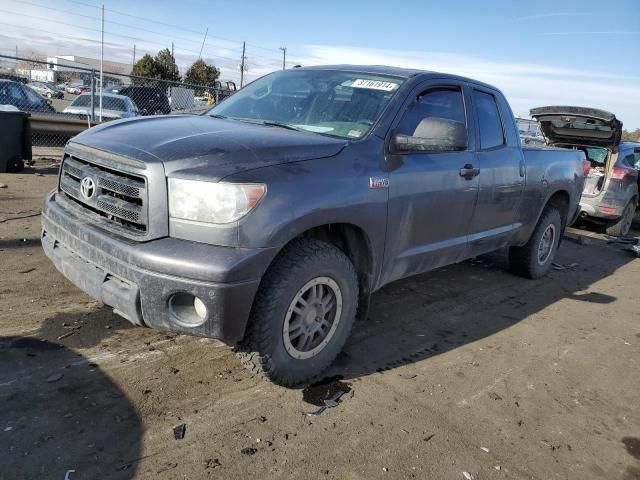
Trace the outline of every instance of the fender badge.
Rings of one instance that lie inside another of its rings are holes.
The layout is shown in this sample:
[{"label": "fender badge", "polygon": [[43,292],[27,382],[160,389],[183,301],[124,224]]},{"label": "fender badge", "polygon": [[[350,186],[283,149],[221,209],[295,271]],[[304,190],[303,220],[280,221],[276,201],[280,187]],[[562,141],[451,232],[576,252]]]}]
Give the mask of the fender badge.
[{"label": "fender badge", "polygon": [[389,186],[389,179],[386,177],[370,177],[369,182],[369,188],[375,189],[380,188],[388,188]]}]

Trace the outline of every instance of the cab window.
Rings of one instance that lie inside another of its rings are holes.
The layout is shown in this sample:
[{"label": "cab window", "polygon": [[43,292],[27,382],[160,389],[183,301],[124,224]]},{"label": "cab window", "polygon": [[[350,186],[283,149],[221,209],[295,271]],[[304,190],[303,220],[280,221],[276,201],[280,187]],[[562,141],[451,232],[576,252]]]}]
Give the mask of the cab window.
[{"label": "cab window", "polygon": [[474,90],[473,96],[476,110],[480,134],[480,147],[484,150],[494,148],[505,144],[504,130],[500,113],[494,95],[482,91]]},{"label": "cab window", "polygon": [[398,126],[397,133],[412,136],[419,136],[417,130],[423,120],[433,117],[459,122],[466,125],[466,120],[464,104],[462,93],[460,89],[454,87],[448,88],[438,88],[429,90],[419,95],[416,101],[408,110]]}]

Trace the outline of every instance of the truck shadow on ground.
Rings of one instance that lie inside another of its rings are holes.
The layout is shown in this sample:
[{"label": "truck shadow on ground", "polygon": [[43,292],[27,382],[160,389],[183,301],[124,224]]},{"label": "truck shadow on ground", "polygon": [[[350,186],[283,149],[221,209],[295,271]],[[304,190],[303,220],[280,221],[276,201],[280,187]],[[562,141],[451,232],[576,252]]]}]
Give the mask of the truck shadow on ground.
[{"label": "truck shadow on ground", "polygon": [[82,356],[60,345],[28,337],[1,337],[0,342],[0,398],[2,402],[2,420],[0,436],[0,449],[3,461],[0,479],[29,478],[65,478],[67,471],[76,470],[68,478],[109,478],[128,479],[135,475],[136,463],[141,451],[142,425],[135,408],[110,377]]},{"label": "truck shadow on ground", "polygon": [[0,398],[2,407],[0,439],[3,466],[0,472],[0,479],[33,478],[50,478],[63,479],[70,470],[69,478],[106,478],[129,479],[135,476],[137,461],[141,451],[142,425],[135,408],[118,386],[97,366],[78,354],[58,344],[27,337],[1,337],[0,342]]},{"label": "truck shadow on ground", "polygon": [[[357,322],[344,349],[326,376],[339,376],[347,380],[377,373],[420,361],[487,337],[516,324],[562,299],[605,305],[615,305],[616,297],[599,292],[595,284],[635,258],[630,252],[590,239],[588,246],[565,240],[556,258],[561,267],[540,280],[523,279],[512,275],[506,270],[506,252],[499,252],[388,285],[373,295],[368,320]],[[487,348],[500,348],[489,344]]]}]

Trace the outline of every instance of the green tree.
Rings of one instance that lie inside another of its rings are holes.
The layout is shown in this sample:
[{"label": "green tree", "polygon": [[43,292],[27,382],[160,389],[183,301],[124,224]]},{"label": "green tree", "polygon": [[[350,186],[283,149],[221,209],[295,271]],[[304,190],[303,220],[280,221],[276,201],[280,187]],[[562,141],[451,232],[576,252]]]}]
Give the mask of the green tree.
[{"label": "green tree", "polygon": [[204,60],[200,59],[192,64],[187,71],[184,78],[185,82],[194,85],[211,85],[218,79],[220,72],[214,65],[208,65]]},{"label": "green tree", "polygon": [[158,69],[158,78],[165,80],[180,81],[180,77],[179,70],[175,62],[175,60],[169,49],[163,49],[155,56],[155,62]]},{"label": "green tree", "polygon": [[[135,63],[132,70],[132,75],[136,76],[154,78],[158,78],[159,73],[159,69],[157,64],[155,58],[148,54],[145,54],[142,58]],[[143,84],[148,83],[144,80],[140,79],[132,79],[133,83],[138,84]]]}]

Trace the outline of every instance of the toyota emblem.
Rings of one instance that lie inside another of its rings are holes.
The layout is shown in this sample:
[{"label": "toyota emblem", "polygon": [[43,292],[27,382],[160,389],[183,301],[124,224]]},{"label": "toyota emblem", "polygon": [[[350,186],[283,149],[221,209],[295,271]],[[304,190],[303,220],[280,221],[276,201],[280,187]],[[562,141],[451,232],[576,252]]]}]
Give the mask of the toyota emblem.
[{"label": "toyota emblem", "polygon": [[83,197],[87,200],[91,199],[94,195],[96,190],[96,186],[94,181],[91,177],[87,176],[82,179],[80,186],[80,191]]}]

